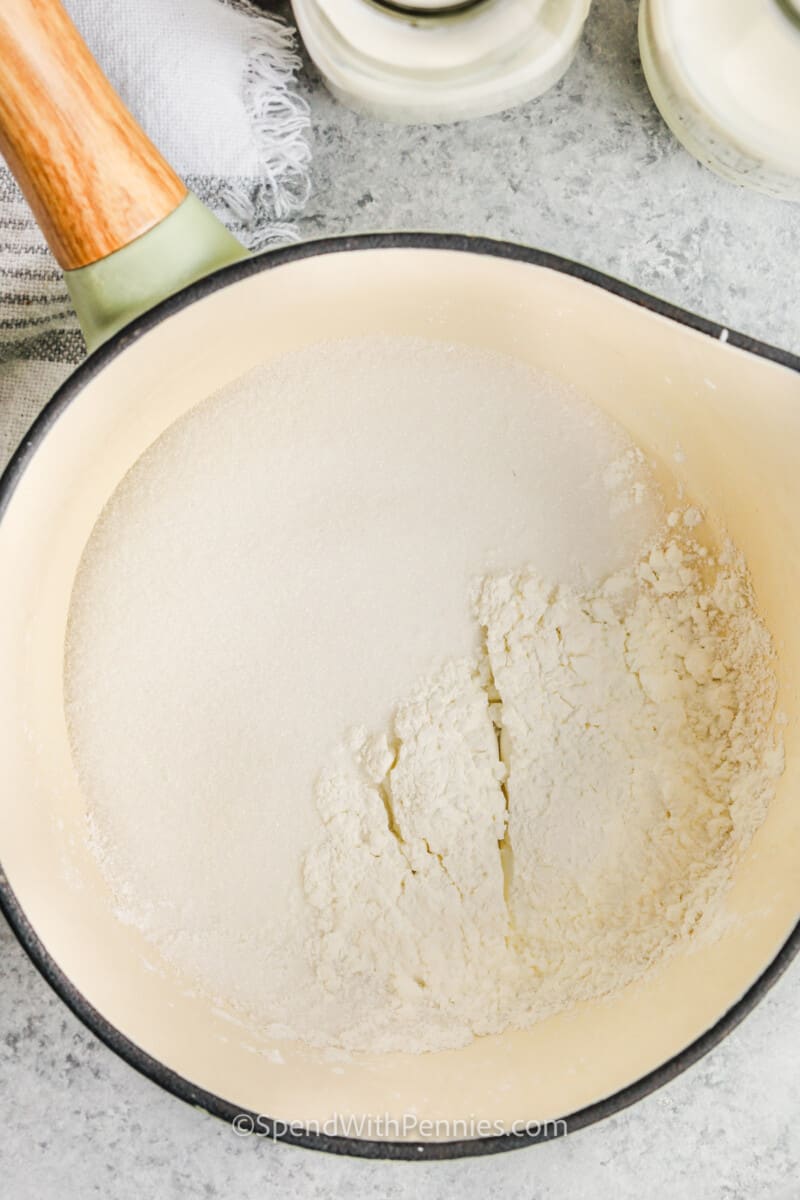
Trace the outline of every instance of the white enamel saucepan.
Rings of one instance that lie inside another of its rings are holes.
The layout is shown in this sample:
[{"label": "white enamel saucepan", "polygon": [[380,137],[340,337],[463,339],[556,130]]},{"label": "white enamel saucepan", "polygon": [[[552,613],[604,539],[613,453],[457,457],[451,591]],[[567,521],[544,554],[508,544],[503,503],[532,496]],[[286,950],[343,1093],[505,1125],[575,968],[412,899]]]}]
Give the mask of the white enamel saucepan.
[{"label": "white enamel saucepan", "polygon": [[[579,1128],[637,1100],[698,1059],[750,1011],[800,946],[800,622],[795,618],[800,585],[800,361],[559,258],[504,243],[446,235],[392,234],[319,241],[249,259],[186,191],[113,96],[55,0],[5,0],[0,11],[0,142],[63,266],[94,352],[59,391],[30,431],[2,480],[0,532],[0,896],[5,914],[32,960],[72,1010],[121,1057],[175,1094],[230,1121],[240,1111],[265,1115],[287,1142],[354,1154],[420,1159],[495,1152]],[[769,815],[742,860],[726,903],[731,918],[720,941],[676,955],[657,972],[600,1004],[586,1004],[522,1032],[483,1038],[460,1050],[423,1055],[360,1056],[338,1064],[321,1052],[249,1035],[240,1043],[222,1012],[188,989],[174,971],[147,969],[152,952],[135,928],[122,924],[84,835],[85,810],[70,756],[62,697],[65,627],[76,566],[99,513],[128,469],[163,430],[197,402],[257,364],[320,339],[368,334],[420,335],[502,351],[568,382],[624,426],[646,451],[669,461],[680,443],[689,493],[721,517],[749,562],[761,609],[778,645],[787,766]],[[330,1114],[407,1114],[424,1119],[500,1123],[489,1136],[379,1140],[324,1132]]]}]

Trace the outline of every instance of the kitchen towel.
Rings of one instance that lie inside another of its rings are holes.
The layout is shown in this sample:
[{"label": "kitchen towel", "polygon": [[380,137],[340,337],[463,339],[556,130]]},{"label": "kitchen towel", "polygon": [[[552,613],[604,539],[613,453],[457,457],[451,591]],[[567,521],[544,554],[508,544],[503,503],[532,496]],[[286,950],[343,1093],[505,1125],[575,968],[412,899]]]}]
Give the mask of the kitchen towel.
[{"label": "kitchen towel", "polygon": [[[296,239],[293,221],[306,202],[309,186],[308,106],[293,88],[299,62],[292,28],[243,0],[63,0],[97,60],[141,125],[191,188],[252,249]],[[0,165],[0,469],[41,407],[86,350],[59,270],[8,170]]]}]

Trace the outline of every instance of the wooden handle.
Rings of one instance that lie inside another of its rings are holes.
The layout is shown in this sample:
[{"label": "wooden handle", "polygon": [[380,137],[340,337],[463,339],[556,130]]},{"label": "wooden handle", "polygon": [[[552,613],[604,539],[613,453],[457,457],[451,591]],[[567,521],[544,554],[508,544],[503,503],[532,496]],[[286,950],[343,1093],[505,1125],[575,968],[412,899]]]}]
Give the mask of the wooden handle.
[{"label": "wooden handle", "polygon": [[0,149],[26,197],[60,265],[67,270],[82,267],[103,258],[137,238],[174,210],[187,195],[185,186],[136,123],[102,73],[58,0],[0,0]]}]

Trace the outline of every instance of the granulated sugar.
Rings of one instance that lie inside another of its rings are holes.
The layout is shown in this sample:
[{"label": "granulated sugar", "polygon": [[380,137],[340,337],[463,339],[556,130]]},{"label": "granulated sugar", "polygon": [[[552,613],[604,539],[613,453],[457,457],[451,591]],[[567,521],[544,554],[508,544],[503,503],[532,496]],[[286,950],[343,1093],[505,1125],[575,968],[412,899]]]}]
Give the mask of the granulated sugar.
[{"label": "granulated sugar", "polygon": [[722,893],[737,857],[763,814],[780,761],[767,728],[775,696],[768,637],[752,609],[746,577],[734,554],[716,563],[693,540],[695,515],[666,522],[647,463],[618,427],[554,382],[510,360],[464,347],[397,338],[331,343],[287,355],[195,408],[148,449],[113,496],[90,539],[76,582],[67,643],[65,691],[71,738],[98,854],[122,912],[199,988],[237,1006],[261,1027],[334,1047],[420,1050],[462,1044],[476,1034],[527,1023],[576,1000],[620,987],[692,931]]}]

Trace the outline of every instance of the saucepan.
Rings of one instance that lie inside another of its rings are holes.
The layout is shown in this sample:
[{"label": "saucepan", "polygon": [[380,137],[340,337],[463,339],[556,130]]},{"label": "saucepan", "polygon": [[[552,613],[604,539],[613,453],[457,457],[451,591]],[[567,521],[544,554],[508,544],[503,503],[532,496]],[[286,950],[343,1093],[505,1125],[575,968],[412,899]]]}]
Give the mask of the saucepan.
[{"label": "saucepan", "polygon": [[[795,616],[800,583],[800,359],[685,312],[577,264],[517,245],[452,235],[395,233],[317,241],[250,257],[185,188],[124,110],[55,0],[4,0],[0,14],[0,144],[62,265],[92,353],[60,389],[25,438],[2,480],[0,537],[0,747],[4,783],[0,800],[0,896],[4,912],[32,961],[79,1018],[122,1058],[172,1093],[229,1121],[241,1114],[287,1142],[344,1153],[414,1159],[443,1158],[513,1149],[584,1126],[621,1109],[668,1081],[715,1045],[761,998],[800,947],[800,625]],[[204,397],[260,363],[318,340],[373,333],[433,337],[503,352],[563,380],[623,425],[646,452],[669,461],[679,443],[686,487],[722,519],[748,560],[762,612],[778,645],[787,766],[769,815],[741,861],[725,905],[729,918],[718,941],[676,954],[663,968],[611,997],[544,1020],[527,1031],[480,1038],[462,1049],[426,1054],[355,1055],[343,1061],[296,1043],[274,1043],[252,1030],[240,1038],[224,1011],[192,991],[172,969],[151,970],[151,951],[137,930],[121,922],[86,838],[84,805],[70,756],[62,693],[65,629],[75,571],[95,520],[123,475],[163,430]],[[467,1131],[451,1137],[393,1134],[385,1139],[325,1130],[330,1114],[408,1114]]]}]

